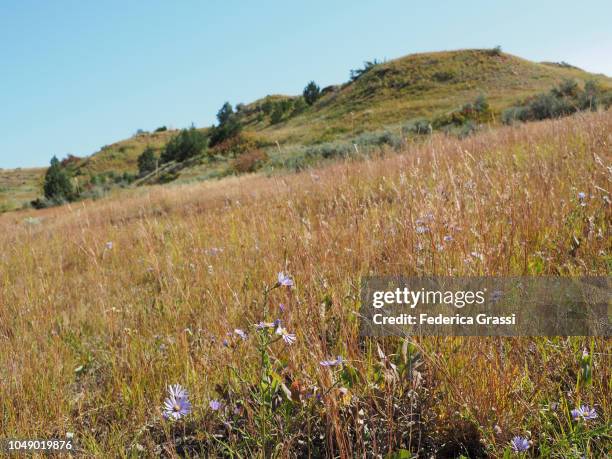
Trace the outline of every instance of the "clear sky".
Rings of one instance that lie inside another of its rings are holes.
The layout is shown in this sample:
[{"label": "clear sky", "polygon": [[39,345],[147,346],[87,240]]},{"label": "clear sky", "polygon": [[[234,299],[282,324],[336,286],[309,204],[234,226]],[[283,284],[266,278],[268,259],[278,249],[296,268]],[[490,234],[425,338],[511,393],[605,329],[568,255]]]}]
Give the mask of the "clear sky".
[{"label": "clear sky", "polygon": [[89,155],[104,145],[131,136],[138,128],[150,130],[162,125],[178,127],[210,125],[223,102],[248,102],[271,93],[298,94],[311,78],[323,86],[347,81],[350,69],[359,67],[364,60],[395,58],[409,53],[450,49],[501,46],[504,51],[536,61],[565,61],[590,71],[612,75],[612,2],[608,0],[580,2],[558,0],[468,1],[390,1],[342,0],[276,1],[190,0],[168,1],[70,1],[0,0],[0,168],[46,166],[51,156]]}]

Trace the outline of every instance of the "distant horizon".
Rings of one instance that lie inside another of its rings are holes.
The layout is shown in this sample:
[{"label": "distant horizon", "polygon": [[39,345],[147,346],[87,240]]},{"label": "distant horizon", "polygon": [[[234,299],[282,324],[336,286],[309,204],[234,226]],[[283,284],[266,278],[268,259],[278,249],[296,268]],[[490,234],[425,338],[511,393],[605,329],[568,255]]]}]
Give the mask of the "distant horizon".
[{"label": "distant horizon", "polygon": [[[0,113],[0,169],[47,167],[51,157],[90,156],[103,146],[132,136],[138,129],[151,130],[163,125],[177,129],[190,126],[205,127],[214,123],[216,112],[223,103],[248,103],[270,94],[298,95],[307,82],[314,79],[321,87],[348,81],[349,71],[372,59],[393,60],[410,54],[501,46],[504,52],[535,62],[565,62],[594,74],[612,75],[612,35],[604,17],[612,17],[612,5],[600,0],[583,9],[563,8],[551,0],[536,3],[524,1],[491,5],[483,0],[460,5],[450,2],[434,5],[409,5],[397,0],[374,4],[338,1],[331,5],[318,0],[305,5],[287,5],[279,1],[267,1],[253,6],[229,1],[219,6],[190,1],[168,7],[156,0],[145,4],[64,4],[60,1],[41,5],[27,0],[6,5],[0,18],[0,47],[6,67],[0,88],[3,109]],[[517,11],[529,12],[523,18]]]}]

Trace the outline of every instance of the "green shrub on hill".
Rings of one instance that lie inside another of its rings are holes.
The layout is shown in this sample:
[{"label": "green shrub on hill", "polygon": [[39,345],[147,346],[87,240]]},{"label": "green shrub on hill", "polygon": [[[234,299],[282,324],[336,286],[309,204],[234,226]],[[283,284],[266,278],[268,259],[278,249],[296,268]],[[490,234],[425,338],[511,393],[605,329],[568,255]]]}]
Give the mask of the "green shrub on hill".
[{"label": "green shrub on hill", "polygon": [[291,112],[291,116],[294,116],[299,114],[303,112],[308,106],[307,102],[306,102],[304,97],[302,96],[303,97],[298,97],[294,100],[292,114]]},{"label": "green shrub on hill", "polygon": [[308,105],[313,105],[320,96],[321,94],[320,88],[314,81],[310,81],[304,89],[302,94],[305,101]]},{"label": "green shrub on hill", "polygon": [[270,119],[271,124],[276,124],[282,121],[284,114],[284,113],[280,104],[276,104],[274,109],[271,114]]},{"label": "green shrub on hill", "polygon": [[206,135],[193,127],[182,130],[174,137],[169,141],[161,155],[160,159],[163,164],[171,161],[176,161],[180,162],[205,152],[208,144],[208,140]]},{"label": "green shrub on hill", "polygon": [[137,159],[139,174],[141,177],[146,175],[156,170],[158,163],[158,158],[156,157],[154,149],[149,146],[143,152]]},{"label": "green shrub on hill", "polygon": [[77,198],[77,194],[74,189],[71,176],[66,168],[62,165],[55,155],[50,162],[50,166],[45,173],[43,187],[44,197],[36,199],[30,202],[31,207],[38,209],[59,205],[72,201]]},{"label": "green shrub on hill", "polygon": [[365,61],[363,67],[358,69],[350,69],[350,81],[354,81],[366,74],[368,72],[376,66],[382,63],[376,59],[372,61]]},{"label": "green shrub on hill", "polygon": [[582,90],[574,80],[566,80],[546,93],[542,93],[525,100],[522,104],[508,108],[502,112],[502,123],[510,124],[516,121],[527,121],[557,118],[570,115],[579,111],[590,110],[594,111],[601,107],[605,109],[609,108],[612,97],[612,93],[604,93],[600,86],[594,81],[587,81]]},{"label": "green shrub on hill", "polygon": [[51,159],[50,166],[45,174],[43,190],[44,188],[44,195],[47,200],[64,201],[69,201],[74,199],[74,188],[68,174],[61,165],[58,159],[55,156]]},{"label": "green shrub on hill", "polygon": [[491,110],[485,96],[480,95],[471,103],[466,103],[459,109],[434,118],[431,124],[434,129],[442,129],[456,127],[462,127],[469,122],[473,124],[483,123],[491,120],[492,114]]},{"label": "green shrub on hill", "polygon": [[235,113],[232,106],[229,102],[225,102],[217,114],[218,125],[212,128],[210,134],[210,146],[212,147],[226,140],[239,134],[242,129],[242,124],[239,115]]},{"label": "green shrub on hill", "polygon": [[402,133],[405,135],[411,134],[416,135],[424,135],[432,133],[433,129],[431,122],[427,119],[419,119],[414,121],[407,124],[402,127]]},{"label": "green shrub on hill", "polygon": [[486,51],[491,56],[501,56],[502,54],[502,47],[499,45],[496,46]]},{"label": "green shrub on hill", "polygon": [[386,145],[390,146],[394,148],[398,148],[401,146],[402,140],[399,136],[387,130],[383,131],[379,131],[363,133],[358,136],[354,139],[353,143],[359,146],[379,146]]}]

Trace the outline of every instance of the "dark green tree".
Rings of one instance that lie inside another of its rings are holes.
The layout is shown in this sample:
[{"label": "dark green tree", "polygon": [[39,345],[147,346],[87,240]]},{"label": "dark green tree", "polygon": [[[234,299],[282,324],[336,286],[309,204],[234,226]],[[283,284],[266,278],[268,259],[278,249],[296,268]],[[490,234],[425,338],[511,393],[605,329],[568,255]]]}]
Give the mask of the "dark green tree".
[{"label": "dark green tree", "polygon": [[138,163],[139,175],[142,176],[146,175],[156,170],[157,166],[157,158],[155,154],[154,149],[148,146],[138,158],[137,161]]},{"label": "dark green tree", "polygon": [[74,192],[72,183],[68,175],[61,165],[58,159],[54,156],[50,162],[50,166],[46,172],[44,182],[44,194],[46,199],[55,201],[72,200],[74,197]]},{"label": "dark green tree", "polygon": [[232,106],[229,102],[225,102],[218,112],[217,113],[217,118],[219,125],[223,125],[229,121],[232,117],[234,115],[234,111]]},{"label": "dark green tree", "polygon": [[362,69],[352,69],[350,72],[350,77],[351,81],[355,81],[356,80],[368,72],[376,66],[382,63],[376,59],[372,60],[374,61],[365,61]]},{"label": "dark green tree", "polygon": [[160,159],[163,164],[172,161],[176,161],[181,162],[187,159],[198,155],[202,153],[206,150],[208,141],[206,135],[193,127],[182,130],[169,141],[161,155]]},{"label": "dark green tree", "polygon": [[271,114],[270,121],[272,124],[276,124],[282,121],[284,115],[283,106],[280,104],[276,104],[276,105],[274,109]]},{"label": "dark green tree", "polygon": [[306,86],[303,91],[303,97],[305,101],[308,105],[313,105],[320,96],[320,88],[314,81],[310,81]]},{"label": "dark green tree", "polygon": [[268,97],[267,96],[261,107],[262,110],[265,115],[270,115],[274,107],[272,100]]},{"label": "dark green tree", "polygon": [[210,135],[210,146],[212,147],[228,139],[238,135],[242,129],[242,124],[239,115],[233,111],[232,105],[226,101],[217,114],[218,125],[213,127],[212,127]]}]

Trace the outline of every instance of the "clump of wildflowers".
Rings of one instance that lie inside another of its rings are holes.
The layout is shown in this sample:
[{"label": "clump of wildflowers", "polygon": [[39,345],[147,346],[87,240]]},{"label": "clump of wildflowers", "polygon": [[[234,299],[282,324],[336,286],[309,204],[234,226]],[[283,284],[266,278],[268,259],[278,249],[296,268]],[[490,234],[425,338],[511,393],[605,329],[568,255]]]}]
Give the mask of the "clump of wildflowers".
[{"label": "clump of wildflowers", "polygon": [[320,365],[326,367],[332,367],[339,366],[343,365],[344,361],[344,359],[339,354],[336,359],[330,360],[326,360],[320,361]]},{"label": "clump of wildflowers", "polygon": [[214,411],[218,411],[221,408],[222,404],[217,400],[211,400],[209,403],[209,408]]},{"label": "clump of wildflowers", "polygon": [[178,384],[174,385],[168,386],[168,396],[164,401],[162,409],[164,419],[177,420],[191,413],[192,407],[188,397],[188,393],[187,390]]},{"label": "clump of wildflowers", "polygon": [[294,283],[291,277],[283,272],[279,272],[278,275],[278,280],[277,284],[280,286],[293,287]]},{"label": "clump of wildflowers", "polygon": [[276,330],[276,334],[281,336],[281,337],[285,343],[289,345],[293,344],[296,340],[296,335],[292,333],[289,333],[285,328],[281,327],[280,322]]},{"label": "clump of wildflowers", "polygon": [[246,340],[248,336],[247,335],[242,329],[240,329],[236,328],[235,330],[234,328],[234,334],[240,337],[241,339]]},{"label": "clump of wildflowers", "polygon": [[581,406],[571,411],[572,418],[577,421],[580,420],[587,421],[595,419],[598,417],[596,410],[586,405]]},{"label": "clump of wildflowers", "polygon": [[528,439],[524,437],[519,436],[515,436],[510,442],[511,449],[516,453],[519,453],[524,452],[528,450],[530,446]]}]

